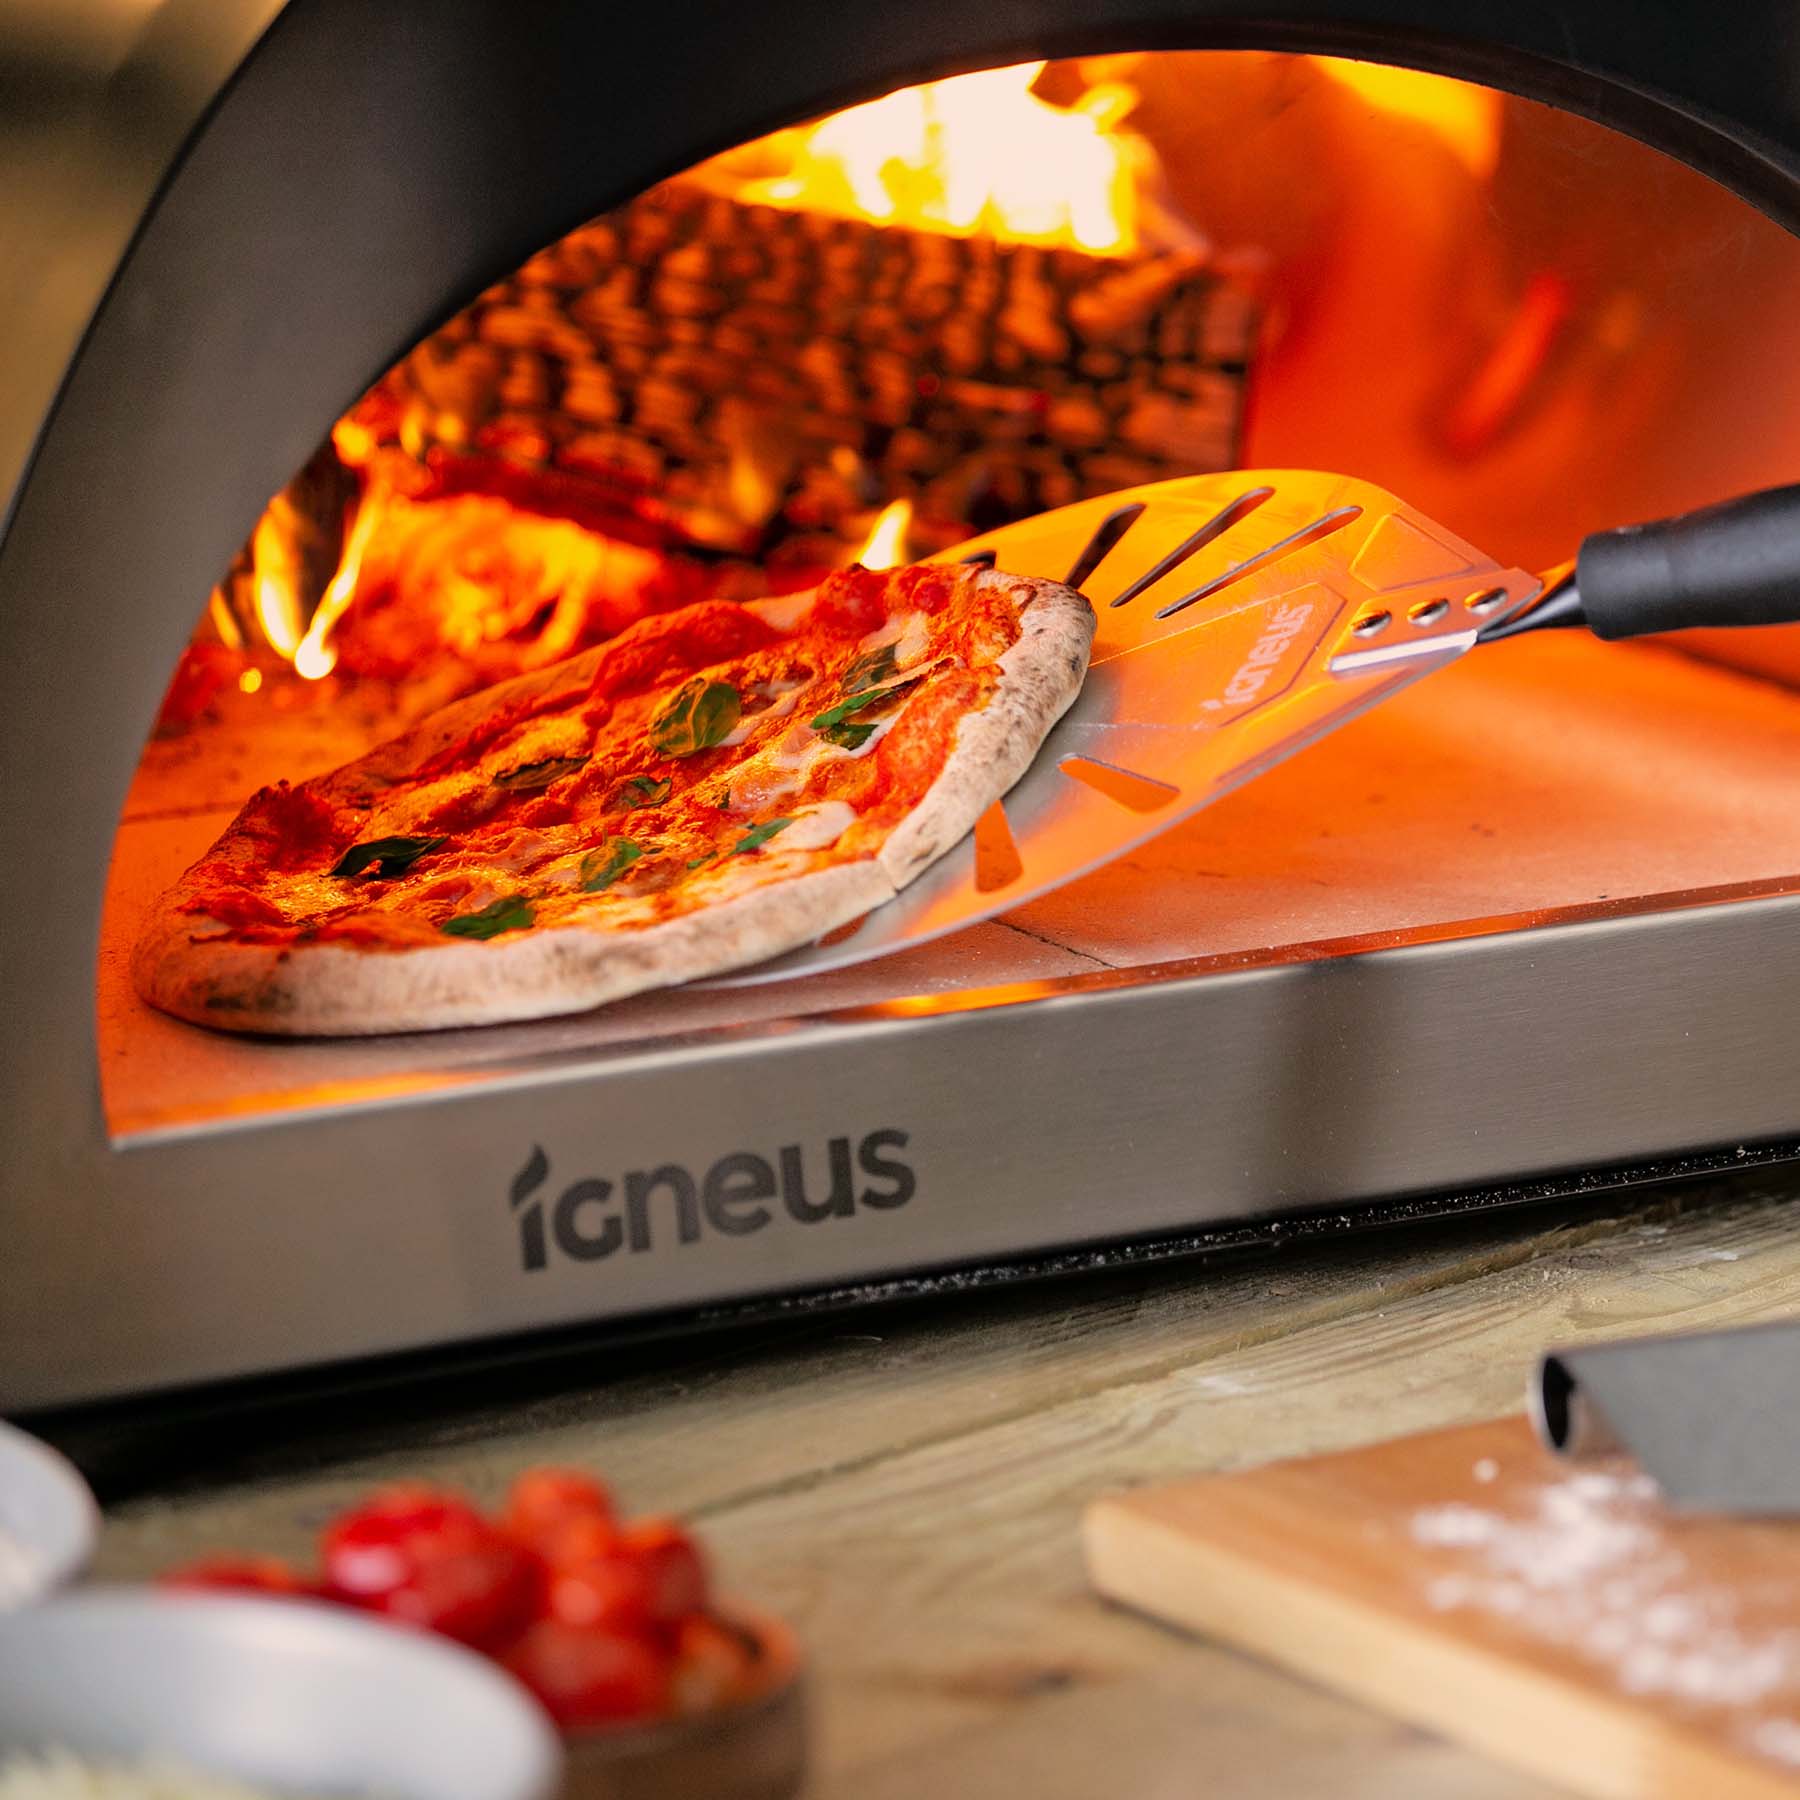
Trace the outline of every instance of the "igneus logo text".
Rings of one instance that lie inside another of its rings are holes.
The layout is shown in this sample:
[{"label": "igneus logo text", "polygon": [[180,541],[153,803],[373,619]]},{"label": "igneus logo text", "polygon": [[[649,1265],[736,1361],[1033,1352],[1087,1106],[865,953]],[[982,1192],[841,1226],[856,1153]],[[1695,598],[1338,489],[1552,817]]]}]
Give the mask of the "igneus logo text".
[{"label": "igneus logo text", "polygon": [[539,1145],[511,1183],[510,1206],[516,1216],[522,1265],[526,1273],[546,1269],[553,1254],[581,1262],[699,1243],[708,1231],[732,1238],[752,1235],[783,1219],[806,1226],[853,1217],[861,1210],[887,1211],[907,1205],[917,1191],[916,1173],[897,1153],[907,1149],[907,1133],[883,1128],[858,1139],[832,1137],[821,1156],[796,1144],[781,1146],[772,1159],[749,1149],[726,1153],[698,1174],[674,1161],[625,1172],[616,1178],[584,1175],[550,1198],[551,1164]]}]

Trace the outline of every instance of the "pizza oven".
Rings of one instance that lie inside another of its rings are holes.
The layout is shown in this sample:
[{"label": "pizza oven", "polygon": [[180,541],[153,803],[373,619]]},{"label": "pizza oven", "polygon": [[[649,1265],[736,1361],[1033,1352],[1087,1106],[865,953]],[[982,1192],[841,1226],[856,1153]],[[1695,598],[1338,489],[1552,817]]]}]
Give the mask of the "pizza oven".
[{"label": "pizza oven", "polygon": [[[1782,12],[1563,0],[1551,7],[1346,0],[1267,11],[1205,0],[1028,0],[995,14],[954,7],[504,7],[487,0],[119,0],[16,8],[0,26],[0,146],[11,265],[0,289],[0,521],[0,1192],[0,1406],[50,1409],[453,1350],[485,1354],[1261,1242],[1794,1155],[1800,638],[1779,630],[1612,645],[1565,632],[1489,646],[1096,875],[904,955],[787,981],[705,984],[535,1024],[333,1042],[226,1037],[150,1012],[126,971],[139,918],[261,783],[328,770],[444,703],[698,597],[749,598],[942,551],[997,524],[1143,481],[1239,468],[1339,470],[1378,482],[1506,562],[1549,570],[1591,530],[1686,509],[1800,474],[1800,367],[1784,332],[1800,300],[1800,70]],[[813,1192],[727,1234],[691,1203],[711,1166],[747,1152]],[[631,1192],[631,1231],[595,1228]]]}]

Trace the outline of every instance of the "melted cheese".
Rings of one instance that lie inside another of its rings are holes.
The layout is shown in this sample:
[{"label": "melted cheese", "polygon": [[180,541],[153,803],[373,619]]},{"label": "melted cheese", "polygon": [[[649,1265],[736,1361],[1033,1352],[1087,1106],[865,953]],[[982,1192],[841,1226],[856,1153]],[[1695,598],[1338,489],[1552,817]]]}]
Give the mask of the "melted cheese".
[{"label": "melted cheese", "polygon": [[745,742],[762,723],[786,717],[792,713],[797,703],[799,690],[806,684],[799,681],[772,681],[758,684],[757,695],[768,703],[752,711],[746,712],[734,729],[720,741],[724,746],[734,746]]},{"label": "melted cheese", "polygon": [[526,829],[515,833],[502,843],[496,845],[484,855],[483,861],[496,870],[507,873],[519,873],[547,857],[555,855],[565,849],[562,841],[546,834]]},{"label": "melted cheese", "polygon": [[901,629],[896,639],[896,668],[907,671],[921,662],[929,651],[931,640],[930,617],[922,611],[914,611],[903,615]]},{"label": "melted cheese", "polygon": [[779,851],[811,851],[826,848],[833,844],[856,822],[857,814],[852,806],[842,800],[828,800],[807,806],[796,812],[791,823],[770,843],[770,848]]}]

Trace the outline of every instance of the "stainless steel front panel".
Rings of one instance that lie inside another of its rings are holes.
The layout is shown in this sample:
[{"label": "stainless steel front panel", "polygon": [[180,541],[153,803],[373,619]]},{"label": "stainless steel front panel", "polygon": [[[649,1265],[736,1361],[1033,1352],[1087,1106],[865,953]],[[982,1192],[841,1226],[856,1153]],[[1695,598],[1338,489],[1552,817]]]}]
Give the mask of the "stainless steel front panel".
[{"label": "stainless steel front panel", "polygon": [[[14,1408],[829,1283],[1503,1178],[1790,1134],[1800,1111],[1792,1074],[1800,1038],[1789,996],[1800,989],[1800,898],[1782,895],[1241,967],[1073,980],[1025,999],[999,992],[916,1017],[865,1014],[712,1033],[658,1050],[567,1059],[475,1085],[147,1138],[107,1157],[102,1178],[24,1212],[0,1272],[0,1405]],[[826,1208],[835,1138],[848,1143],[851,1203],[805,1223],[758,1176],[797,1161],[811,1208]],[[643,1221],[634,1247],[630,1198],[636,1186]]]}]

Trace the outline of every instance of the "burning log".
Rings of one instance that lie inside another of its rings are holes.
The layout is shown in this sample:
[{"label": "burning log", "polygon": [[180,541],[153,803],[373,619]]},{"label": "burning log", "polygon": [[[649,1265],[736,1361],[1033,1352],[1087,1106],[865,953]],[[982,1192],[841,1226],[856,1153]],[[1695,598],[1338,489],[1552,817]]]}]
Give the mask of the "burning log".
[{"label": "burning log", "polygon": [[1192,249],[1112,256],[886,226],[743,202],[690,177],[668,183],[542,252],[400,363],[349,416],[361,442],[422,465],[419,492],[491,492],[655,541],[754,556],[792,530],[837,529],[867,510],[871,494],[912,500],[921,543],[950,543],[970,529],[1135,482],[1226,467],[1235,462],[1245,376],[1256,320],[1252,294]]}]

